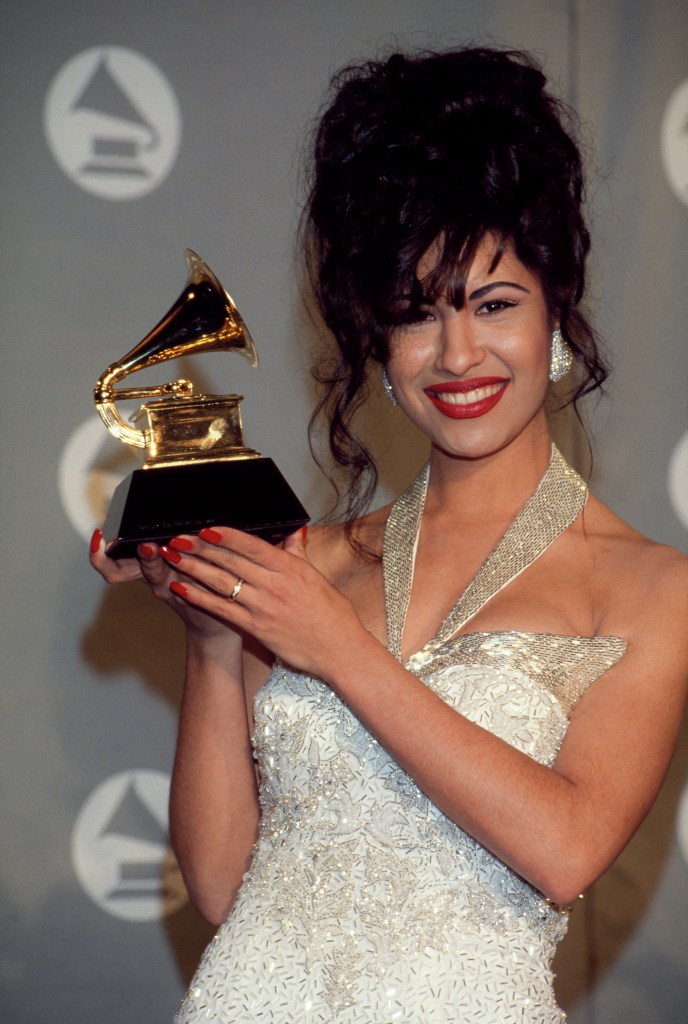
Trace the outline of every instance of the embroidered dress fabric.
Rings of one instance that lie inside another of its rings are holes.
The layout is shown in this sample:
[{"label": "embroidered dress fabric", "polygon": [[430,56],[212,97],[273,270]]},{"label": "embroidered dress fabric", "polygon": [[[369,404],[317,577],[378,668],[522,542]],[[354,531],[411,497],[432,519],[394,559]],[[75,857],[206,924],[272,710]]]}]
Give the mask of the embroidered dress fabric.
[{"label": "embroidered dress fabric", "polygon": [[[323,682],[278,663],[256,699],[254,745],[260,775],[261,825],[254,856],[232,912],[207,949],[176,1019],[177,1024],[253,1024],[560,1024],[566,1019],[554,1000],[550,963],[568,922],[566,909],[552,906],[544,896],[443,815]],[[552,766],[581,693],[624,654],[625,642],[617,637],[576,637],[516,632],[458,633],[486,602],[536,559],[580,513],[586,500],[586,487],[555,449],[548,472],[431,642],[409,660],[406,666],[453,708],[543,764]],[[425,471],[397,502],[387,524],[383,559],[390,649],[398,658],[428,477]]]}]

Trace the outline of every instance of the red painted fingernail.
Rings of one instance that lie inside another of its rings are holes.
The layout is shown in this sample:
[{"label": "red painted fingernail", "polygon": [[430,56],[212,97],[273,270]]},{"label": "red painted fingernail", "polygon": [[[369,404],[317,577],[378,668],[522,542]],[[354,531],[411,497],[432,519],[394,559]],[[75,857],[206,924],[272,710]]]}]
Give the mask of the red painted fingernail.
[{"label": "red painted fingernail", "polygon": [[177,566],[182,560],[181,555],[165,546],[160,548],[160,555],[167,561]]},{"label": "red painted fingernail", "polygon": [[186,598],[188,594],[187,588],[181,583],[177,581],[172,581],[169,585],[169,589],[175,594],[183,598]]},{"label": "red painted fingernail", "polygon": [[97,552],[100,546],[102,539],[102,532],[100,528],[96,528],[91,538],[90,543],[90,553],[93,554]]},{"label": "red painted fingernail", "polygon": [[138,548],[139,554],[143,557],[147,559],[152,558],[154,553],[153,549],[150,545],[146,544],[140,544]]},{"label": "red painted fingernail", "polygon": [[307,539],[307,535],[308,529],[307,525],[303,525],[301,528],[300,532],[301,536],[304,541]]},{"label": "red painted fingernail", "polygon": [[191,551],[193,547],[193,542],[187,538],[181,537],[175,537],[169,542],[169,546],[179,551]]},{"label": "red painted fingernail", "polygon": [[222,535],[217,531],[211,528],[206,527],[200,531],[199,536],[204,540],[212,544],[219,544],[222,539]]}]

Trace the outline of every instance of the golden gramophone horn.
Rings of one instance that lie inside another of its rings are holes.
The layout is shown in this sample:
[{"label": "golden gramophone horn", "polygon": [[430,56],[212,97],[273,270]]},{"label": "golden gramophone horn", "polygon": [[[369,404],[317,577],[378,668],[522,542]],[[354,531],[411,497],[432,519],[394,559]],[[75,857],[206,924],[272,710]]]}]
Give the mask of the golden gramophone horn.
[{"label": "golden gramophone horn", "polygon": [[111,434],[128,444],[141,448],[146,447],[145,433],[132,427],[119,414],[114,403],[118,400],[157,397],[167,395],[188,398],[193,394],[193,385],[188,380],[180,379],[160,386],[115,389],[114,385],[128,375],[158,363],[203,352],[220,351],[237,351],[254,367],[258,365],[258,356],[250,334],[230,297],[203,259],[188,248],[184,253],[188,268],[188,277],[184,290],[164,317],[127,355],[107,368],[95,386],[95,405]]}]

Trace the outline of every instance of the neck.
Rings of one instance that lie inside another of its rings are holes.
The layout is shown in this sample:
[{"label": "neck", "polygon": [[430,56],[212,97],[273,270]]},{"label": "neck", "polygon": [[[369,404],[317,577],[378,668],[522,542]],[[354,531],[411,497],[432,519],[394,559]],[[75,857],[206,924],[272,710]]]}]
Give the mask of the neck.
[{"label": "neck", "polygon": [[511,518],[532,494],[548,467],[551,457],[551,438],[547,429],[519,436],[504,447],[488,455],[472,459],[454,457],[434,447],[431,453],[429,482],[426,509],[429,516],[447,514],[455,521],[492,521]]}]

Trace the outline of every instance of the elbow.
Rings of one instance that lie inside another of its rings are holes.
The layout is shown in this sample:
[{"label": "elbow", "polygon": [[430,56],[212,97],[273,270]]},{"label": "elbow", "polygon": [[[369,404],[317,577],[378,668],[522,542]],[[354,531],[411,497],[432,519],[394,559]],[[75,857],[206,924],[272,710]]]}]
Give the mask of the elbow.
[{"label": "elbow", "polygon": [[587,886],[583,885],[578,885],[570,879],[552,879],[552,882],[546,882],[539,887],[541,891],[546,898],[548,903],[561,907],[568,907],[575,903],[578,898],[581,898],[583,893]]},{"label": "elbow", "polygon": [[571,906],[596,882],[618,856],[629,837],[626,833],[620,834],[619,829],[597,815],[597,821],[588,813],[580,813],[579,805],[538,831],[528,846],[524,866],[528,865],[529,871],[524,876],[553,904],[563,907]]},{"label": "elbow", "polygon": [[233,845],[230,849],[217,843],[195,843],[193,834],[171,828],[171,842],[189,899],[193,906],[210,925],[217,927],[225,922],[233,907],[239,890],[250,867],[253,851],[252,834],[244,842]]},{"label": "elbow", "polygon": [[208,924],[214,927],[218,927],[224,923],[232,910],[238,890],[238,885],[229,890],[207,885],[195,883],[190,879],[185,879],[185,883],[190,902]]},{"label": "elbow", "polygon": [[564,907],[572,905],[600,876],[608,865],[607,859],[600,856],[600,851],[567,849],[561,857],[553,853],[541,870],[535,883],[537,887],[551,903]]},{"label": "elbow", "polygon": [[181,857],[176,857],[189,901],[199,912],[204,920],[217,929],[226,921],[245,877],[250,863],[246,860],[228,865],[215,863],[198,863],[196,859]]},{"label": "elbow", "polygon": [[213,927],[220,927],[226,920],[232,908],[233,902],[225,903],[218,901],[213,901],[206,898],[195,898],[190,895],[190,900],[192,904],[206,922]]}]

